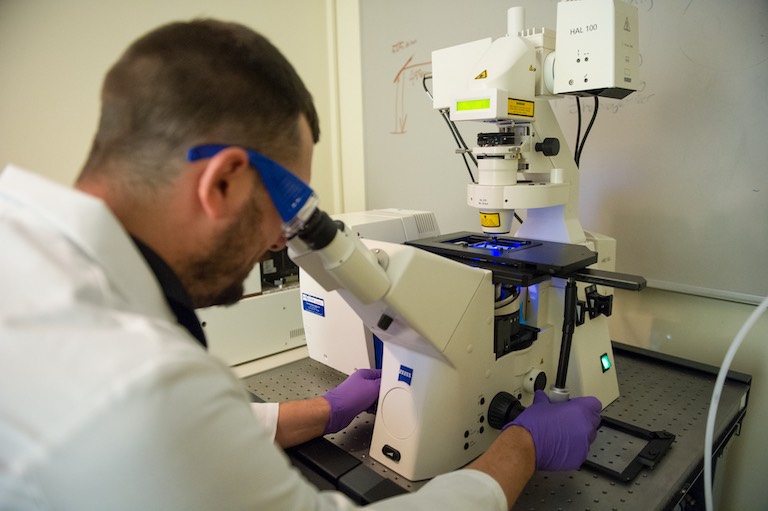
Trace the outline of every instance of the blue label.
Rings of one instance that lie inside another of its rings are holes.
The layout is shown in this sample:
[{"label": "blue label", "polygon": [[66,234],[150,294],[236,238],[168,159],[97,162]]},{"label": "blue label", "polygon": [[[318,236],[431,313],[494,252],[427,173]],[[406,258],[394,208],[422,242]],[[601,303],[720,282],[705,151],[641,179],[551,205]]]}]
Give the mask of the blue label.
[{"label": "blue label", "polygon": [[413,369],[403,365],[401,365],[399,370],[398,381],[402,381],[409,385],[411,385],[412,378],[413,374]]},{"label": "blue label", "polygon": [[316,315],[323,317],[325,317],[325,307],[324,300],[320,298],[307,294],[302,293],[302,298],[303,310]]}]

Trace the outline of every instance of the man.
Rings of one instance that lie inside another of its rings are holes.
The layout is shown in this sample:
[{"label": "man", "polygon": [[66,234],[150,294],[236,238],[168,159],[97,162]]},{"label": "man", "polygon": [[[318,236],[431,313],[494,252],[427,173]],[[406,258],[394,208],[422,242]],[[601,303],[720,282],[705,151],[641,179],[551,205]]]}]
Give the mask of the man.
[{"label": "man", "polygon": [[[251,160],[256,152],[309,182],[313,146],[320,134],[312,99],[292,67],[266,39],[239,25],[204,20],[163,26],[135,42],[107,74],[102,93],[102,113],[92,149],[73,191],[11,167],[0,174],[0,282],[0,509],[125,510],[256,509],[351,509],[356,506],[337,492],[319,492],[291,468],[280,449],[344,427],[377,399],[379,375],[374,371],[357,372],[323,397],[261,407],[255,420],[239,383],[227,368],[204,352],[205,338],[192,308],[233,303],[242,295],[242,282],[261,256],[284,245],[280,218]],[[575,469],[584,459],[599,419],[600,403],[590,397],[554,405],[540,392],[535,401],[470,468],[441,476],[414,493],[374,504],[375,509],[503,509],[510,508],[534,470]],[[225,146],[206,158],[189,158],[189,150],[209,143]]]}]

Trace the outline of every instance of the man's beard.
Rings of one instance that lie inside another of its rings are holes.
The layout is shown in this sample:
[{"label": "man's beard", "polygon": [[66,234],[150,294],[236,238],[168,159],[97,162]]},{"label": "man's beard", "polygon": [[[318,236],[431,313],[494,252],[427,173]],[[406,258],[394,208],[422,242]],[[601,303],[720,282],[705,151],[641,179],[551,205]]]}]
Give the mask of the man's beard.
[{"label": "man's beard", "polygon": [[228,306],[233,305],[241,300],[244,295],[244,287],[243,283],[244,279],[235,282],[220,291],[216,294],[210,296],[207,300],[203,301],[199,304],[195,303],[193,308],[199,308],[211,306]]},{"label": "man's beard", "polygon": [[[188,288],[194,309],[218,305],[231,305],[237,302],[243,297],[245,280],[259,258],[258,250],[263,241],[259,226],[261,217],[255,198],[253,198],[238,221],[219,236],[209,254],[193,259],[188,265],[191,284]],[[248,260],[248,251],[254,256]]]}]

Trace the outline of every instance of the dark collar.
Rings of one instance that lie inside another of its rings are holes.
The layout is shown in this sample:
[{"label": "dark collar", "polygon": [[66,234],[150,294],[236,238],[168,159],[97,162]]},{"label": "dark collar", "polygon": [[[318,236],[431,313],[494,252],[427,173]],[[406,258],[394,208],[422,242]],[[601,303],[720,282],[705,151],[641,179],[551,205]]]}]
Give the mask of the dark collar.
[{"label": "dark collar", "polygon": [[192,305],[191,298],[178,277],[166,262],[155,252],[136,237],[131,237],[155,275],[167,301],[171,309],[176,316],[178,323],[186,329],[206,349],[207,343],[204,332]]}]

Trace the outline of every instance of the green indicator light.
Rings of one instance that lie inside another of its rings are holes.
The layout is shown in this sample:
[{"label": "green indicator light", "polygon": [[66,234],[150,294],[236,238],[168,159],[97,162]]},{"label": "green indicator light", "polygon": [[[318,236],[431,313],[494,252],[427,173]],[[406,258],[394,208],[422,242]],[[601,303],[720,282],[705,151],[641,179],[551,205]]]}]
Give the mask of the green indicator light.
[{"label": "green indicator light", "polygon": [[491,105],[491,100],[488,98],[484,99],[470,100],[462,101],[457,101],[456,106],[457,111],[482,110],[489,109]]},{"label": "green indicator light", "polygon": [[612,366],[610,359],[607,353],[600,356],[600,360],[603,373],[604,372],[608,371]]}]

